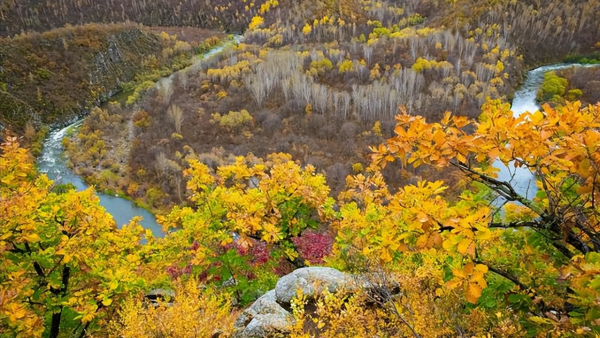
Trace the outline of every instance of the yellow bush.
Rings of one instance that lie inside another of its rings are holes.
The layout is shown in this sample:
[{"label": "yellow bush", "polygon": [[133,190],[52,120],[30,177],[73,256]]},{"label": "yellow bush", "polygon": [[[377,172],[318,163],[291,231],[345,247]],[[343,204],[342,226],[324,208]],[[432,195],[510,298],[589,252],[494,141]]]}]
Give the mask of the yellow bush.
[{"label": "yellow bush", "polygon": [[264,23],[264,19],[260,16],[254,16],[251,21],[248,27],[249,30],[254,30],[252,29],[258,28]]},{"label": "yellow bush", "polygon": [[310,34],[312,30],[311,26],[307,23],[306,23],[302,30],[302,32],[305,36],[306,35]]},{"label": "yellow bush", "polygon": [[180,338],[213,337],[217,335],[224,338],[232,334],[236,314],[231,311],[229,297],[213,290],[200,288],[192,278],[190,281],[178,285],[175,291],[175,296],[171,304],[163,303],[155,307],[144,303],[139,299],[128,299],[119,312],[119,319],[113,323],[110,331],[112,336],[128,338],[140,338],[163,337]]},{"label": "yellow bush", "polygon": [[238,112],[232,110],[227,114],[221,116],[217,113],[214,117],[215,122],[218,120],[220,126],[228,130],[232,130],[242,128],[240,127],[251,125],[253,120],[251,116],[248,111],[244,109]]},{"label": "yellow bush", "polygon": [[292,306],[295,322],[291,329],[289,337],[294,338],[320,337],[324,338],[343,337],[386,337],[395,336],[400,325],[399,318],[392,317],[386,309],[366,306],[366,299],[364,294],[345,295],[329,293],[326,289],[322,296],[317,299],[314,305],[317,309],[308,314],[305,307],[309,302],[307,298],[300,293],[297,298],[292,300]]},{"label": "yellow bush", "polygon": [[345,72],[352,71],[353,69],[353,62],[350,60],[345,60],[339,64],[339,72],[340,74]]},{"label": "yellow bush", "polygon": [[425,59],[419,57],[413,65],[412,68],[417,73],[430,69],[434,66],[435,66],[435,61],[429,61]]},{"label": "yellow bush", "polygon": [[375,122],[373,127],[372,130],[373,131],[375,135],[382,136],[381,125],[380,121],[379,120]]},{"label": "yellow bush", "polygon": [[217,94],[217,99],[220,100],[226,97],[227,96],[227,92],[224,90],[220,90]]}]

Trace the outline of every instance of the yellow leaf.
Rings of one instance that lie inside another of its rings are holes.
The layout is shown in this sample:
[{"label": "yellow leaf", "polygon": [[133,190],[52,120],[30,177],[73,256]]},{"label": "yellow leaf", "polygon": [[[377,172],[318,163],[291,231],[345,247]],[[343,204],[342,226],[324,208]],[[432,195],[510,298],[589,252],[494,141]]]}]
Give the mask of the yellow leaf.
[{"label": "yellow leaf", "polygon": [[15,319],[19,319],[24,317],[26,313],[25,309],[18,307],[18,308],[14,310],[11,312],[11,316],[15,318]]},{"label": "yellow leaf", "polygon": [[82,323],[87,323],[92,321],[94,317],[94,313],[86,313],[81,319]]},{"label": "yellow leaf", "polygon": [[463,270],[465,274],[465,275],[469,275],[473,273],[474,269],[474,264],[471,262],[469,262],[464,265]]},{"label": "yellow leaf", "polygon": [[472,241],[468,247],[467,250],[467,254],[472,257],[475,257],[475,243]]},{"label": "yellow leaf", "polygon": [[543,120],[545,117],[543,113],[539,111],[537,111],[533,113],[531,117],[533,122],[537,123]]},{"label": "yellow leaf", "polygon": [[433,139],[436,144],[437,145],[439,146],[443,144],[445,140],[445,133],[441,130],[437,130],[433,136]]},{"label": "yellow leaf", "polygon": [[483,264],[477,264],[474,269],[476,271],[484,274],[488,272],[488,266]]},{"label": "yellow leaf", "polygon": [[452,272],[454,276],[462,279],[466,278],[466,276],[463,270],[464,269],[452,269]]},{"label": "yellow leaf", "polygon": [[458,244],[457,251],[462,254],[467,254],[468,250],[469,252],[469,247],[472,242],[471,239],[467,238],[463,238]]},{"label": "yellow leaf", "polygon": [[390,262],[392,260],[392,256],[390,255],[389,250],[385,249],[383,249],[380,256],[381,260],[385,262]]},{"label": "yellow leaf", "polygon": [[552,323],[549,319],[545,318],[537,317],[538,316],[534,316],[527,318],[531,321],[535,323],[542,324],[552,324]]},{"label": "yellow leaf", "polygon": [[102,302],[103,305],[105,306],[109,306],[111,305],[113,300],[109,298],[108,299],[104,299]]},{"label": "yellow leaf", "polygon": [[224,246],[228,245],[228,244],[233,242],[233,239],[230,237],[226,237],[228,238],[223,239],[220,244],[222,245],[220,246]]},{"label": "yellow leaf", "polygon": [[471,303],[475,304],[480,297],[482,292],[482,289],[478,284],[474,283],[468,283],[467,290],[465,295],[467,300]]},{"label": "yellow leaf", "polygon": [[578,188],[577,189],[577,193],[581,195],[586,194],[588,194],[592,192],[593,190],[593,186],[591,185],[584,185]]},{"label": "yellow leaf", "polygon": [[295,260],[299,255],[294,249],[288,248],[285,250],[285,254],[291,259],[289,260]]},{"label": "yellow leaf", "polygon": [[546,130],[542,130],[540,133],[541,139],[544,140],[545,140],[551,137],[554,134],[550,131]]},{"label": "yellow leaf", "polygon": [[451,113],[448,111],[446,111],[442,120],[441,119],[441,123],[444,125],[447,125],[449,122],[451,117]]},{"label": "yellow leaf", "polygon": [[23,238],[27,241],[31,243],[35,243],[40,241],[41,240],[38,234],[34,233],[30,234],[23,235]]},{"label": "yellow leaf", "polygon": [[494,148],[488,152],[488,157],[491,159],[496,159],[500,154],[500,150],[498,148]]}]

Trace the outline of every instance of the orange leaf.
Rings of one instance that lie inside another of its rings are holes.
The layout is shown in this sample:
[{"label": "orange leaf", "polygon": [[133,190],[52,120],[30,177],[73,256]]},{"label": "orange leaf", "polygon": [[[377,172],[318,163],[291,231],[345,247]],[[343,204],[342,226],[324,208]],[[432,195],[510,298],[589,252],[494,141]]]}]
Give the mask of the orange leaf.
[{"label": "orange leaf", "polygon": [[467,301],[474,304],[477,302],[481,295],[482,291],[482,289],[478,284],[469,282],[467,287],[466,294],[465,294]]}]

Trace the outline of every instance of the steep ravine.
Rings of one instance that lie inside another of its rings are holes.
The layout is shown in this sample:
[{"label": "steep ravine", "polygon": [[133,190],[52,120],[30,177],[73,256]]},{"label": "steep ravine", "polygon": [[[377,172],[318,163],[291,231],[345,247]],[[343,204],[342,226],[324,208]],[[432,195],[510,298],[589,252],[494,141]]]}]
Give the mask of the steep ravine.
[{"label": "steep ravine", "polygon": [[[91,25],[62,28],[42,33],[25,34],[11,39],[0,40],[0,129],[5,128],[19,134],[29,124],[36,128],[46,125],[56,128],[70,124],[86,115],[94,106],[104,102],[118,91],[120,84],[133,80],[136,75],[153,67],[169,66],[170,58],[157,59],[155,55],[161,55],[163,49],[175,43],[171,41],[166,42],[146,28],[131,24],[115,24],[113,25]],[[148,60],[154,60],[154,65],[150,64]]]}]

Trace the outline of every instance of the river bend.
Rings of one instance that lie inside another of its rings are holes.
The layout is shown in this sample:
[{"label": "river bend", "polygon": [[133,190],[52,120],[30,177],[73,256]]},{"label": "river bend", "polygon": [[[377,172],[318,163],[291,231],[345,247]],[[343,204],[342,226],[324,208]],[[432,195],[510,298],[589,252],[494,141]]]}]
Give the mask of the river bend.
[{"label": "river bend", "polygon": [[[62,139],[67,136],[70,131],[74,131],[84,122],[81,120],[71,125],[51,132],[44,142],[42,153],[38,160],[39,171],[47,174],[49,178],[60,184],[66,184],[70,183],[74,185],[78,191],[87,189],[90,186],[80,177],[67,168],[62,143]],[[100,203],[114,219],[118,227],[128,223],[135,216],[142,216],[141,225],[146,229],[150,229],[156,238],[164,236],[161,226],[157,223],[155,217],[148,211],[138,206],[133,202],[127,199],[102,193],[97,193],[100,199]],[[233,43],[240,43],[242,36],[234,36],[233,40],[211,50],[195,60],[191,66],[178,72],[193,71],[198,69],[203,61],[214,55],[218,54]],[[168,77],[158,80],[157,85],[161,81],[172,81],[173,77],[177,72],[175,72]]]}]

